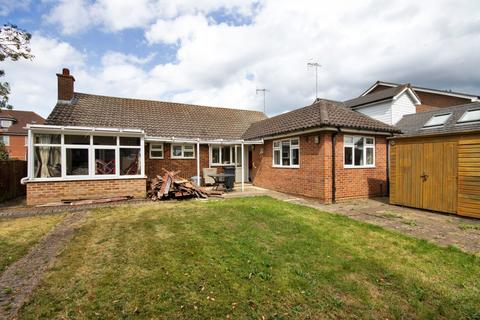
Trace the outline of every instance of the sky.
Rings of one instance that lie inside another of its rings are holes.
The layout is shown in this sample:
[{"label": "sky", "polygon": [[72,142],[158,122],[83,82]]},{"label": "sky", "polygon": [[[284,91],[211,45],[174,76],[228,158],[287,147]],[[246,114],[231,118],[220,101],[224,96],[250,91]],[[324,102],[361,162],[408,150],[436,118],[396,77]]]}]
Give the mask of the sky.
[{"label": "sky", "polygon": [[55,74],[67,66],[75,78],[75,91],[96,94],[248,109],[263,111],[263,95],[255,90],[266,88],[266,113],[271,116],[310,104],[315,99],[315,70],[306,65],[310,62],[318,62],[318,97],[336,100],[346,100],[358,96],[377,80],[406,83],[433,88],[480,94],[480,0],[369,1],[249,0],[94,0],[0,0],[0,20],[4,23],[12,23],[32,33],[31,48],[35,57],[31,60],[0,62],[7,75],[0,80],[9,82],[11,86],[10,103],[18,110],[33,110],[46,118],[55,105],[57,94],[57,80]]}]

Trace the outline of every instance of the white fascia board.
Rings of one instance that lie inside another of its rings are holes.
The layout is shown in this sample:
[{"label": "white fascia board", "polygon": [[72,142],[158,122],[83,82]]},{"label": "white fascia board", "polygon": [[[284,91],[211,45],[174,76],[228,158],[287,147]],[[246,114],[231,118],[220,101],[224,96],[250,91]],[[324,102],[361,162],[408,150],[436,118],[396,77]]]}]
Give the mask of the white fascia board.
[{"label": "white fascia board", "polygon": [[215,139],[198,139],[200,138],[194,139],[190,138],[170,137],[145,136],[145,142],[159,142],[182,143],[190,143],[213,144],[222,144],[226,145],[239,144],[263,144],[263,139],[257,140],[237,140]]},{"label": "white fascia board", "polygon": [[407,92],[414,101],[414,104],[417,105],[421,104],[421,102],[417,97],[415,93],[413,92],[411,88],[407,87],[399,93],[395,96],[394,95],[393,100],[397,100],[403,93]]},{"label": "white fascia board", "polygon": [[24,129],[26,129],[35,132],[91,132],[114,133],[125,133],[129,135],[144,135],[144,130],[139,129],[107,128],[84,127],[82,126],[66,126],[48,125],[32,124],[28,124]]},{"label": "white fascia board", "polygon": [[376,131],[368,130],[347,129],[345,127],[345,129],[341,128],[339,132],[346,133],[360,134],[375,135],[390,136],[394,133]]}]

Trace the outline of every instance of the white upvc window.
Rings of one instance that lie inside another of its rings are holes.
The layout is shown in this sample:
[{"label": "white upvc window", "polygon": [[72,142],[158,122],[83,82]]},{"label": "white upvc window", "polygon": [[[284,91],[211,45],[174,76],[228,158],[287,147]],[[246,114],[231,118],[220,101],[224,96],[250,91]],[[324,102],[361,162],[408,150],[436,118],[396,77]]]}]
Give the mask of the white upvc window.
[{"label": "white upvc window", "polygon": [[375,137],[362,136],[344,135],[344,168],[362,168],[375,167]]},{"label": "white upvc window", "polygon": [[6,135],[2,136],[0,136],[0,142],[2,142],[5,146],[9,146],[10,144],[10,137]]},{"label": "white upvc window", "polygon": [[295,138],[277,140],[273,141],[273,167],[290,168],[299,168],[300,147],[299,142],[299,137]]},{"label": "white upvc window", "polygon": [[112,178],[141,177],[143,172],[143,148],[143,138],[139,137],[107,135],[87,133],[62,134],[56,133],[33,133],[33,150],[32,163],[29,164],[32,170],[32,179],[37,180],[45,179],[74,180],[96,178]]},{"label": "white upvc window", "polygon": [[171,147],[171,158],[174,159],[195,159],[195,149],[194,144],[172,144]]},{"label": "white upvc window", "polygon": [[235,146],[229,145],[212,145],[210,148],[210,157],[211,165],[215,166],[230,165],[235,165],[236,161]]},{"label": "white upvc window", "polygon": [[14,123],[10,120],[1,120],[0,123],[0,127],[3,128],[8,128]]},{"label": "white upvc window", "polygon": [[149,155],[150,159],[163,159],[164,157],[164,144],[162,143],[150,143]]}]

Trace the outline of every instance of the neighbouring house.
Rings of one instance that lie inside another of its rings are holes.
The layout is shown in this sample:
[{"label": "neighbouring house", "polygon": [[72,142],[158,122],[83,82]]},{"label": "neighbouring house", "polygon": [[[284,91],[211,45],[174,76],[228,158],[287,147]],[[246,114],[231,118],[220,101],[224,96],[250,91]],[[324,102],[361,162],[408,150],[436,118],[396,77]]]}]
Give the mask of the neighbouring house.
[{"label": "neighbouring house", "polygon": [[388,82],[378,81],[358,97],[344,102],[345,104],[354,110],[358,111],[383,122],[394,125],[405,115],[426,111],[433,110],[480,101],[480,97],[476,95],[414,86],[407,84],[400,84]]},{"label": "neighbouring house", "polygon": [[309,106],[269,119],[262,113],[257,111],[199,106],[166,102],[110,97],[74,92],[74,79],[67,68],[58,77],[58,102],[44,125],[29,125],[29,171],[27,180],[27,203],[31,205],[70,199],[125,195],[145,197],[146,180],[162,173],[162,169],[180,170],[183,176],[203,178],[203,168],[217,168],[221,173],[223,166],[235,166],[236,181],[243,187],[245,181],[250,181],[256,185],[305,196],[314,197],[327,202],[335,200],[386,194],[388,188],[387,175],[387,138],[400,130],[350,109],[340,102],[320,100]]},{"label": "neighbouring house", "polygon": [[403,133],[390,139],[391,151],[390,203],[395,204],[463,215],[480,218],[480,101],[459,106],[450,107],[404,116],[396,125]]},{"label": "neighbouring house", "polygon": [[0,110],[0,142],[3,142],[9,153],[10,159],[27,160],[27,144],[28,140],[27,138],[28,132],[26,128],[27,124],[43,124],[45,120],[40,116],[34,112],[30,111],[8,110],[2,109],[4,110]]}]

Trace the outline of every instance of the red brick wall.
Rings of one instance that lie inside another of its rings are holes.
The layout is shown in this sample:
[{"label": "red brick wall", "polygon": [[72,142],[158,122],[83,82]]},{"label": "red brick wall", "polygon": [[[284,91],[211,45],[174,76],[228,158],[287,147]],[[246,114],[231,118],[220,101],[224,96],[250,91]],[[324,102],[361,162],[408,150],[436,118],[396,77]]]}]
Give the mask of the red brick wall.
[{"label": "red brick wall", "polygon": [[[171,159],[171,143],[164,143],[164,159],[150,159],[149,144],[146,144],[145,149],[146,158],[145,161],[145,172],[148,178],[152,178],[158,175],[163,175],[164,173],[162,167],[170,171],[180,171],[180,176],[188,179],[193,176],[197,176],[197,159]],[[203,168],[209,168],[209,146],[205,144],[206,145],[200,145],[200,173],[203,177]],[[223,172],[223,167],[217,167],[217,172]],[[197,151],[195,146],[195,155],[197,158]]]},{"label": "red brick wall", "polygon": [[[332,156],[331,133],[320,133],[319,138],[319,143],[315,144],[315,134],[300,136],[300,169],[272,168],[272,140],[265,141],[263,146],[257,145],[252,153],[254,166],[252,172],[253,181],[254,185],[292,194],[315,198],[328,202],[332,201]],[[343,168],[343,134],[338,134],[336,148],[336,200],[355,198],[361,198],[386,194],[386,138],[376,136],[376,155],[375,168]]]},{"label": "red brick wall", "polygon": [[253,184],[258,186],[283,192],[317,198],[322,198],[324,183],[324,167],[322,161],[324,151],[321,144],[314,143],[314,135],[304,135],[300,137],[300,168],[278,168],[272,167],[273,155],[272,147],[273,145],[273,140],[267,140],[264,145],[255,145],[252,155],[253,166],[252,171]]},{"label": "red brick wall", "polygon": [[27,182],[27,205],[33,205],[44,204],[69,199],[94,199],[118,196],[133,196],[136,198],[145,198],[146,194],[146,179],[107,179],[103,180],[62,181],[34,182]]},{"label": "red brick wall", "polygon": [[6,146],[10,156],[10,158],[14,159],[23,160],[27,160],[26,156],[27,152],[26,140],[26,136],[23,136],[9,135],[9,146]]}]

